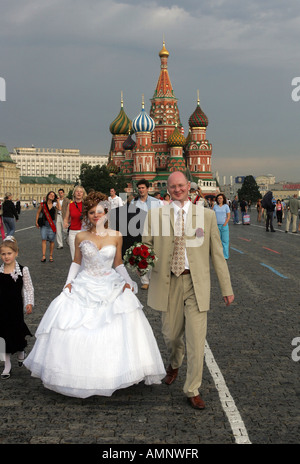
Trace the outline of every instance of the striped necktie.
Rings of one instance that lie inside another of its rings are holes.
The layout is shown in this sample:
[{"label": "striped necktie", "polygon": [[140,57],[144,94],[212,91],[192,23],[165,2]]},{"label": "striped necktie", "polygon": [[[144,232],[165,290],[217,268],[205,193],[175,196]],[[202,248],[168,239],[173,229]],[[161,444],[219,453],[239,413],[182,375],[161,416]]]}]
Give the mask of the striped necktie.
[{"label": "striped necktie", "polygon": [[177,277],[182,274],[185,269],[185,246],[184,227],[184,223],[183,212],[182,207],[178,212],[174,230],[175,234],[174,235],[174,248],[172,260],[171,269],[172,273],[176,275]]}]

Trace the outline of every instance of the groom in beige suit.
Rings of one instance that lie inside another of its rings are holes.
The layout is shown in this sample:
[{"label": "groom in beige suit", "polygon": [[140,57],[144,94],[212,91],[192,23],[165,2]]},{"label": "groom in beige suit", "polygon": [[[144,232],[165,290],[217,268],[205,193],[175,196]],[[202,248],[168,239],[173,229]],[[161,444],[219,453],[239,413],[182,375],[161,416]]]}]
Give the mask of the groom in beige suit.
[{"label": "groom in beige suit", "polygon": [[152,273],[148,295],[148,305],[154,309],[162,311],[162,331],[170,356],[170,362],[164,382],[170,386],[175,380],[184,357],[186,344],[187,360],[187,370],[186,379],[183,390],[191,406],[196,409],[204,409],[205,405],[199,393],[202,377],[207,321],[207,313],[210,303],[210,256],[217,275],[223,296],[227,306],[233,302],[234,298],[227,263],[224,256],[215,214],[213,211],[200,205],[193,205],[188,199],[190,183],[181,171],[171,173],[168,179],[168,190],[173,200],[171,204],[149,211],[145,223],[143,238],[143,243],[154,248],[155,253],[158,258]]}]

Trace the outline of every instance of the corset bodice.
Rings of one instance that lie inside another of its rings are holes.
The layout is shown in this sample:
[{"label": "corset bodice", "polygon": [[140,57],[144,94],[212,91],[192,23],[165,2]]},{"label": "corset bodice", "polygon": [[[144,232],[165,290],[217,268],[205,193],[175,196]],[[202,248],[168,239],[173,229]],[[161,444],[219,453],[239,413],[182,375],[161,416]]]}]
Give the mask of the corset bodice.
[{"label": "corset bodice", "polygon": [[85,271],[94,276],[100,276],[107,272],[111,271],[116,251],[115,245],[108,245],[104,246],[99,250],[96,244],[89,240],[83,240],[79,245],[81,250],[82,256],[82,264]]}]

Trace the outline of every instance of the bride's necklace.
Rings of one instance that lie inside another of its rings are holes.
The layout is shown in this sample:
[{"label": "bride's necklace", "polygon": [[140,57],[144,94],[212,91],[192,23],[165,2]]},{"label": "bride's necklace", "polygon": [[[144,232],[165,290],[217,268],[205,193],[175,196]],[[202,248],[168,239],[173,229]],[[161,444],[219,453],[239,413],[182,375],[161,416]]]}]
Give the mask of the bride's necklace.
[{"label": "bride's necklace", "polygon": [[107,235],[107,232],[106,231],[100,232],[90,230],[91,233],[97,236],[102,237]]}]

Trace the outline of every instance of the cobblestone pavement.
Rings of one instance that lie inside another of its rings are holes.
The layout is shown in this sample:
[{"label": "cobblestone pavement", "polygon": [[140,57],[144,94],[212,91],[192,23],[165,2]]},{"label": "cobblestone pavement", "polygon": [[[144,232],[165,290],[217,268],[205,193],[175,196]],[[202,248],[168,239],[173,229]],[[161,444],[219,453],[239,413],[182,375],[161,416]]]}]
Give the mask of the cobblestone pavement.
[{"label": "cobblestone pavement", "polygon": [[[201,393],[206,404],[205,411],[196,411],[189,407],[182,391],[185,375],[185,364],[181,367],[177,381],[170,388],[164,384],[148,387],[142,383],[117,392],[111,397],[92,397],[84,400],[63,396],[45,389],[39,379],[32,378],[26,367],[19,369],[14,356],[11,379],[0,383],[0,409],[1,413],[0,444],[77,444],[128,445],[148,444],[167,445],[234,444],[238,440],[232,426],[235,420],[232,405],[236,407],[251,444],[297,444],[300,438],[299,375],[300,362],[292,359],[292,351],[297,352],[291,341],[299,336],[299,262],[300,234],[285,233],[276,226],[277,233],[267,233],[252,212],[252,225],[230,225],[230,255],[229,264],[236,301],[229,308],[224,305],[215,276],[212,269],[212,298],[208,321],[207,341],[233,400],[229,405],[223,402],[210,371],[205,364]],[[41,243],[39,231],[33,227],[36,209],[21,212],[16,234],[20,247],[19,263],[29,266],[35,289],[36,302],[33,315],[26,316],[26,321],[33,334],[49,303],[62,290],[71,260],[68,246],[54,252],[54,263],[41,263]],[[139,290],[139,297],[155,334],[164,360],[167,365],[167,355],[160,331],[160,314],[146,306],[146,291]],[[34,336],[29,342],[28,352],[34,343]]]}]

